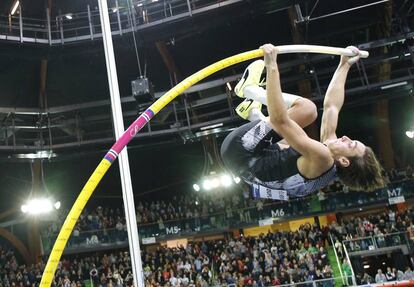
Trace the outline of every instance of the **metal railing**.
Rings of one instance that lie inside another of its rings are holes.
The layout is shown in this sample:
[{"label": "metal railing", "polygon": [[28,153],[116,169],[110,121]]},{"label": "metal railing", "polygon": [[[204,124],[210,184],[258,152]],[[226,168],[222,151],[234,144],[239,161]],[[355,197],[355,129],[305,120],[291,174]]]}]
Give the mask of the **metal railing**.
[{"label": "metal railing", "polygon": [[350,240],[344,240],[343,243],[346,247],[349,253],[378,249],[397,246],[404,245],[410,246],[411,242],[410,235],[408,232],[395,232],[393,233],[383,234],[352,239]]},{"label": "metal railing", "polygon": [[[350,277],[346,278],[338,277],[331,277],[333,278],[328,278],[316,280],[310,280],[303,282],[296,282],[288,284],[276,285],[279,287],[334,287],[335,285],[335,281],[339,280],[349,282],[349,283],[345,285],[352,285],[352,278]],[[238,285],[236,284],[212,284],[212,286],[219,287],[217,286],[235,287]],[[265,285],[268,286],[274,286],[272,285]]]},{"label": "metal railing", "polygon": [[[51,18],[48,8],[45,11],[45,19],[39,19],[24,17],[24,10],[20,9],[19,16],[0,16],[0,40],[4,40],[25,43],[35,43],[53,45],[62,45],[66,43],[70,43],[101,38],[101,28],[98,8],[86,5],[83,11],[78,12],[72,11],[61,13]],[[184,19],[202,13],[236,3],[243,0],[229,0],[225,1],[211,0],[162,0],[158,1],[146,0],[134,1],[124,0],[109,1],[109,15],[112,33],[114,35],[120,35],[134,31],[145,29],[150,27]]]}]

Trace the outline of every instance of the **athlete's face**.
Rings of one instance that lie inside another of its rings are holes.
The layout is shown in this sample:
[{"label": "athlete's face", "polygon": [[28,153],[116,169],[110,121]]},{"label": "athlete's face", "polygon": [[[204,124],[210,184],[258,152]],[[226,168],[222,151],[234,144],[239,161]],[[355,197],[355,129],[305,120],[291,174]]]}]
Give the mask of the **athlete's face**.
[{"label": "athlete's face", "polygon": [[364,155],[366,147],[364,144],[359,141],[350,139],[346,136],[333,140],[328,141],[327,146],[329,149],[335,160],[339,161],[339,163],[345,167],[349,165],[349,161],[348,158],[355,157],[361,157]]}]

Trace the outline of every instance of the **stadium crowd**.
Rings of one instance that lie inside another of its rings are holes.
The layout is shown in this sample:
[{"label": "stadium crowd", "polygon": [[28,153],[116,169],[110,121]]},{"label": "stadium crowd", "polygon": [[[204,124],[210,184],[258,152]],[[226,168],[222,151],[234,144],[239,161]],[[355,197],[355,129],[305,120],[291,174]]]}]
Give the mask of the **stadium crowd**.
[{"label": "stadium crowd", "polygon": [[[268,233],[257,238],[251,237],[242,237],[199,243],[201,244],[190,244],[185,248],[159,248],[154,252],[145,254],[143,262],[146,278],[146,282],[152,286],[164,286],[168,281],[173,287],[180,283],[186,284],[193,283],[199,286],[210,286],[214,283],[222,285],[245,286],[271,286],[327,278],[332,278],[333,272],[329,264],[327,250],[323,247],[326,236],[317,226],[306,224],[295,232],[284,232]],[[333,286],[333,281],[328,281],[325,286]]]},{"label": "stadium crowd", "polygon": [[[410,209],[403,212],[390,211],[359,217],[346,218],[321,229],[316,225],[305,224],[294,232],[278,232],[266,234],[257,238],[241,237],[189,244],[185,247],[168,248],[160,247],[153,251],[143,251],[142,256],[146,286],[208,286],[215,284],[238,286],[271,286],[320,279],[329,279],[324,282],[323,287],[333,286],[333,273],[326,250],[329,234],[333,236],[339,257],[344,260],[343,244],[352,251],[368,250],[373,243],[381,247],[390,244],[397,244],[403,239],[398,236],[385,236],[400,231],[409,231],[414,238],[414,210]],[[247,190],[237,193],[217,194],[193,193],[167,200],[137,202],[137,223],[141,225],[156,223],[162,228],[163,222],[176,219],[207,219],[211,221],[215,213],[225,211],[227,216],[236,213],[240,220],[250,221],[249,208],[260,212],[266,202],[261,200],[253,200]],[[93,282],[94,286],[131,286],[132,278],[128,252],[124,252],[100,253],[69,257],[61,261],[56,276],[56,286],[72,287],[84,285],[85,279]],[[91,244],[106,241],[127,240],[124,211],[120,208],[98,206],[84,211],[73,232],[71,242],[76,243],[86,241]],[[32,266],[19,265],[13,252],[0,249],[0,286],[36,286],[40,279],[44,265],[43,261]],[[395,278],[412,278],[413,273],[409,267],[403,271],[390,269],[382,270],[385,274],[357,274],[360,282],[364,282],[382,280],[384,275],[387,281],[393,273]],[[47,227],[45,234],[47,237],[57,233],[67,212],[62,212],[57,220]],[[336,182],[324,190],[319,192],[318,198],[322,202],[320,194],[344,193],[344,187]],[[396,180],[412,178],[412,172],[409,167],[404,173],[391,172],[389,176]],[[349,275],[349,265],[345,260],[343,266],[344,274]],[[366,237],[373,236],[375,243]],[[81,237],[84,232],[88,233],[87,237]],[[113,228],[115,233],[107,232]]]},{"label": "stadium crowd", "polygon": [[397,245],[404,241],[400,232],[408,232],[408,235],[414,238],[414,212],[413,208],[402,211],[395,211],[391,209],[378,214],[372,214],[362,217],[352,217],[348,219],[344,219],[340,223],[334,222],[329,227],[331,233],[334,237],[336,242],[337,251],[343,259],[344,253],[341,242],[345,240],[344,244],[346,244],[347,250],[354,251],[368,250],[372,246],[376,246],[381,247]]},{"label": "stadium crowd", "polygon": [[[332,278],[333,272],[329,264],[327,252],[325,248],[326,234],[315,225],[305,224],[297,232],[282,232],[268,233],[257,238],[251,237],[242,237],[195,243],[190,243],[186,247],[180,246],[175,248],[159,247],[153,251],[142,251],[142,257],[146,286],[211,286],[211,284],[222,284],[242,286],[271,286],[327,278]],[[61,261],[55,278],[56,285],[66,287],[83,285],[85,280],[90,280],[96,286],[131,286],[132,278],[128,252],[117,253],[88,255],[69,257]],[[2,252],[0,283],[4,286],[34,286],[39,283],[41,272],[44,266],[43,262],[32,266],[18,265],[13,252],[9,251]],[[329,280],[324,286],[333,286],[333,281]]]},{"label": "stadium crowd", "polygon": [[[333,287],[333,271],[330,264],[326,247],[329,242],[328,238],[330,234],[337,238],[335,245],[340,257],[343,256],[342,244],[340,240],[360,237],[376,230],[387,232],[393,232],[392,225],[399,226],[403,232],[404,222],[411,222],[409,229],[413,227],[413,209],[401,213],[389,212],[368,216],[364,218],[357,217],[331,224],[329,227],[319,228],[317,224],[304,224],[295,232],[277,232],[265,234],[258,237],[230,237],[225,239],[201,242],[192,242],[185,246],[171,248],[160,246],[142,252],[142,261],[146,286],[271,286],[310,281],[310,280],[327,279],[316,286]],[[100,252],[92,254],[69,256],[60,262],[55,278],[55,286],[64,287],[84,286],[86,281],[95,286],[131,286],[132,278],[129,253],[125,251],[112,251],[108,253]],[[41,277],[44,261],[32,266],[19,265],[14,252],[0,248],[0,286],[37,286]],[[408,265],[404,271],[390,267],[375,274],[357,274],[358,283],[381,282],[395,280],[414,280],[414,273]],[[344,260],[343,268],[345,275],[349,275],[349,264]]]}]

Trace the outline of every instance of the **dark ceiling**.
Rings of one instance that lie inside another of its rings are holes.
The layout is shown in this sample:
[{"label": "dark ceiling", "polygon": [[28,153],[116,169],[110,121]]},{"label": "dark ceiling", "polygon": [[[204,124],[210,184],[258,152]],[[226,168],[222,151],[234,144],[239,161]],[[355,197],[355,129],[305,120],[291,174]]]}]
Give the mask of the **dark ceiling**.
[{"label": "dark ceiling", "polygon": [[[247,0],[215,11],[185,20],[158,26],[136,33],[141,64],[158,92],[171,88],[171,76],[154,43],[159,41],[164,43],[183,77],[190,75],[204,67],[226,57],[257,48],[263,43],[284,44],[293,44],[294,40],[287,8],[299,2],[303,16],[307,16],[312,10],[311,19],[335,12],[376,2],[372,0],[268,1]],[[102,40],[98,40],[55,46],[0,42],[0,107],[22,108],[39,108],[40,61],[47,58],[48,66],[46,92],[49,107],[104,100],[109,98],[104,55]],[[397,0],[365,7],[329,17],[298,23],[302,37],[302,43],[342,47],[370,42],[398,35],[405,35],[413,30],[413,1]],[[161,140],[156,138],[145,145],[131,151],[131,162],[135,188],[138,193],[174,182],[181,183],[187,181],[182,187],[189,188],[188,181],[202,172],[203,158],[201,143],[184,144],[178,135],[161,141],[169,143],[157,145]],[[412,91],[403,89],[393,93],[381,94],[373,90],[364,94],[350,94],[348,100],[357,104],[345,107],[341,120],[340,131],[363,139],[375,147],[375,127],[378,120],[373,112],[373,107],[379,96],[389,99],[389,109],[392,138],[397,158],[412,161],[412,142],[408,142],[402,131],[414,124]],[[59,194],[76,195],[110,144],[104,144],[85,151],[77,149],[71,150],[66,154],[79,155],[44,163],[46,180]],[[114,37],[114,44],[121,97],[131,96],[131,81],[139,76],[132,33]],[[13,192],[17,198],[24,198],[30,186],[30,163],[12,163],[2,162],[1,186],[8,192]],[[323,95],[338,58],[334,57],[319,63],[311,61],[304,55],[287,55],[280,58],[282,63],[298,60],[309,70],[315,67],[321,71],[320,88]],[[400,59],[391,66],[396,74],[413,66],[414,55],[405,56],[412,48],[414,41],[410,40],[386,46],[388,55]],[[52,18],[59,14],[83,11],[88,3],[94,10],[98,3],[93,0],[84,1],[52,0]],[[313,76],[299,70],[297,65],[286,69],[282,74],[284,88],[291,92],[297,92],[297,82],[300,78]],[[43,18],[49,1],[27,0],[22,3],[22,12],[25,17]],[[368,78],[372,81],[378,78],[378,65],[384,58],[382,48],[371,48],[371,58],[366,61]],[[117,172],[114,167],[99,189],[107,194],[120,195]],[[392,6],[392,19],[387,36],[383,35],[384,14],[385,8],[390,2]],[[240,74],[247,64],[240,64],[217,74],[211,78]],[[361,71],[355,68],[350,75],[349,88],[360,85]],[[0,1],[0,15],[7,15],[13,1]],[[150,168],[142,169],[141,162],[151,162]],[[194,95],[194,99],[203,98],[203,93]],[[114,1],[109,1],[108,7],[114,7]],[[106,122],[107,127],[111,130],[111,122]],[[406,87],[411,87],[412,79]]]}]

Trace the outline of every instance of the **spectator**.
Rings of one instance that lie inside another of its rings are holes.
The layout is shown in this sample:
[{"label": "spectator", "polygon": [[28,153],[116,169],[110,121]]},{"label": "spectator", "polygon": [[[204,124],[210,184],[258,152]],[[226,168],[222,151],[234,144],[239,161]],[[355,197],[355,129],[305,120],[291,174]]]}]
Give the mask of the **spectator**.
[{"label": "spectator", "polygon": [[375,282],[378,283],[383,283],[387,282],[387,279],[385,275],[383,274],[381,269],[378,269],[377,273],[375,277]]},{"label": "spectator", "polygon": [[396,280],[399,281],[404,280],[404,273],[400,270],[395,269],[397,268],[392,268],[393,273],[396,274]]},{"label": "spectator", "polygon": [[386,277],[387,281],[396,281],[397,277],[397,274],[390,268],[392,267],[387,267]]},{"label": "spectator", "polygon": [[405,271],[404,274],[404,280],[414,280],[414,273],[409,266],[407,266]]},{"label": "spectator", "polygon": [[369,284],[374,283],[374,279],[366,272],[365,272],[362,278],[362,279],[361,283],[364,284]]}]

